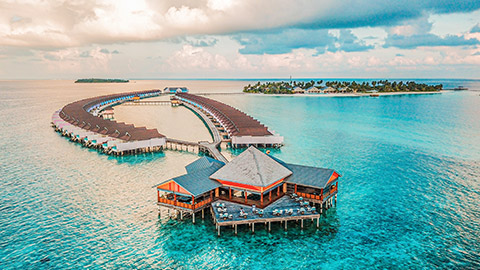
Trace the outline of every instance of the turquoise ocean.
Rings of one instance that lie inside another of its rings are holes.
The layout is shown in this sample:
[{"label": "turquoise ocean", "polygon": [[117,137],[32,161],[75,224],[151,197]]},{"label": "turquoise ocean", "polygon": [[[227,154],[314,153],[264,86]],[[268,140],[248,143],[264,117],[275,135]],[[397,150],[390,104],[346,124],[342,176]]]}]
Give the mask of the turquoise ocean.
[{"label": "turquoise ocean", "polygon": [[[480,269],[480,80],[441,80],[416,80],[416,82],[441,83],[448,89],[462,84],[471,90],[437,94],[401,95],[378,97],[306,97],[250,95],[214,95],[210,97],[232,105],[253,116],[285,138],[285,146],[270,153],[288,162],[336,169],[342,176],[339,183],[338,205],[322,216],[319,229],[307,222],[303,230],[293,221],[286,232],[277,223],[269,234],[260,224],[253,235],[245,226],[236,237],[232,230],[224,229],[218,238],[210,217],[193,224],[190,219],[181,221],[159,214],[153,185],[184,172],[183,166],[197,158],[195,154],[169,151],[135,156],[111,157],[70,142],[50,128],[50,117],[54,111],[75,100],[110,93],[185,85],[193,92],[240,92],[243,86],[256,80],[137,80],[127,84],[76,84],[67,80],[23,81],[0,81],[0,269],[287,269]],[[143,117],[163,117],[157,114]]]}]

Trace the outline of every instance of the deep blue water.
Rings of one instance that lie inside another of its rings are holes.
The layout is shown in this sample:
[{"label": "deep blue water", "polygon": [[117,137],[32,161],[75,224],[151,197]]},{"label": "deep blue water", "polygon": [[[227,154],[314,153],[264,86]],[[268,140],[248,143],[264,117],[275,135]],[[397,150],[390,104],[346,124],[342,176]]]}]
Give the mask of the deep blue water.
[{"label": "deep blue water", "polygon": [[[395,269],[444,268],[480,268],[480,91],[453,92],[431,95],[409,95],[373,98],[326,98],[235,95],[212,97],[228,103],[252,115],[285,137],[285,146],[271,153],[287,162],[334,168],[342,174],[339,186],[338,205],[323,215],[319,231],[307,222],[304,231],[292,221],[287,232],[275,224],[270,234],[257,225],[254,235],[245,228],[241,228],[237,237],[226,228],[219,239],[210,218],[193,225],[189,220],[181,222],[158,215],[153,185],[169,177],[183,173],[183,166],[196,158],[192,154],[172,152],[117,158],[109,157],[71,143],[54,132],[49,125],[51,113],[67,103],[85,97],[134,89],[162,88],[173,82],[157,81],[139,81],[134,85],[75,85],[68,81],[15,81],[0,83],[0,157],[2,161],[0,189],[0,269],[108,268],[257,269],[345,269],[368,268]],[[215,89],[238,89],[245,82],[231,81],[209,81]],[[480,89],[480,81],[447,81],[438,83],[467,86],[472,89]],[[205,91],[205,82],[198,82],[198,90]],[[194,91],[196,81],[187,81]]]}]

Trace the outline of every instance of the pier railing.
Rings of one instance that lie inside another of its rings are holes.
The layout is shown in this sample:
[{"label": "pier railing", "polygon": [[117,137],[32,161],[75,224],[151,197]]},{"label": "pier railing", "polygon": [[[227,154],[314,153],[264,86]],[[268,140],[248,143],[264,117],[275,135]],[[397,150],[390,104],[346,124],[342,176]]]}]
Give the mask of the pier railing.
[{"label": "pier railing", "polygon": [[158,202],[161,203],[175,206],[187,209],[191,209],[192,210],[197,209],[204,206],[205,205],[212,202],[212,199],[210,198],[207,199],[194,204],[194,205],[177,201],[170,200],[165,198],[158,198]]}]

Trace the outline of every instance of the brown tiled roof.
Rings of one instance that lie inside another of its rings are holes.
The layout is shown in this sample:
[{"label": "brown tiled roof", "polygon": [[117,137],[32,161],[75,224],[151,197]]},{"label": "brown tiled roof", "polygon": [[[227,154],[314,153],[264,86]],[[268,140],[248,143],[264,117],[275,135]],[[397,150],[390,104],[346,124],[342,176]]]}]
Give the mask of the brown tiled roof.
[{"label": "brown tiled roof", "polygon": [[178,96],[197,103],[207,109],[222,122],[222,124],[227,130],[230,136],[266,136],[273,135],[266,126],[262,125],[259,121],[237,109],[224,103],[200,96],[184,93],[177,93]]},{"label": "brown tiled roof", "polygon": [[155,129],[147,129],[144,127],[138,127],[120,122],[112,121],[97,117],[87,112],[87,109],[106,101],[121,97],[156,92],[159,90],[149,90],[147,91],[141,91],[107,95],[80,100],[69,104],[63,107],[59,114],[61,118],[70,123],[81,128],[112,137],[122,139],[127,141],[146,140],[154,138],[161,138],[166,136],[161,134]]}]

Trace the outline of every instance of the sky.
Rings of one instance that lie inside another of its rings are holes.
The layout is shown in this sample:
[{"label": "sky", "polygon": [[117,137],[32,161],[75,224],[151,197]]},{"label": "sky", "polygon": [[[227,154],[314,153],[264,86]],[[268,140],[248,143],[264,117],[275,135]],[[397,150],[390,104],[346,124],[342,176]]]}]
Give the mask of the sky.
[{"label": "sky", "polygon": [[114,0],[91,1],[87,0],[53,1],[17,0],[0,0],[0,79],[71,79],[92,77],[142,79],[181,78],[304,78],[455,78],[480,79],[480,0],[408,0],[288,0],[138,0],[134,1]]}]

